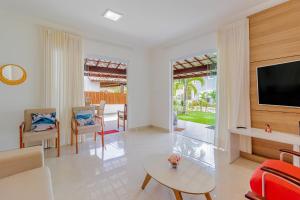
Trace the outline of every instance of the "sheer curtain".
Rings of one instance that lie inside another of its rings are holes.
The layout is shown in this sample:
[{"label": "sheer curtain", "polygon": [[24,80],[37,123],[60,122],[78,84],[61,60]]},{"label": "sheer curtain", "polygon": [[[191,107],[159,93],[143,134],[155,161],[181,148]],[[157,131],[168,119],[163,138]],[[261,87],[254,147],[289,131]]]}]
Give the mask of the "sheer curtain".
[{"label": "sheer curtain", "polygon": [[[225,27],[218,32],[218,81],[217,88],[218,92],[217,111],[216,145],[220,148],[227,149],[228,137],[229,134],[228,129],[231,127],[237,127],[239,126],[248,128],[251,126],[250,117],[250,96],[249,94],[250,90],[249,75],[249,23],[248,19],[244,19]],[[242,141],[244,148],[251,148],[250,142],[247,138]]]},{"label": "sheer curtain", "polygon": [[60,120],[61,144],[68,144],[70,135],[71,108],[74,106],[79,106],[84,105],[84,71],[83,64],[82,41],[81,37],[72,34],[43,27],[42,32],[44,56],[44,73],[43,77],[44,85],[43,91],[44,95],[43,107],[56,107],[58,119]]}]

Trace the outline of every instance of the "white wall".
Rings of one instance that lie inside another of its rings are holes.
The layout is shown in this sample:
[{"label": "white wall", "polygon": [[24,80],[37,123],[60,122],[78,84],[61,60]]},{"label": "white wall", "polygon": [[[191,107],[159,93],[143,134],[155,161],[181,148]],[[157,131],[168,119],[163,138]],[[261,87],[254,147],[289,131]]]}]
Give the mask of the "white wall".
[{"label": "white wall", "polygon": [[[40,107],[42,102],[42,81],[41,77],[43,73],[42,68],[42,50],[40,44],[40,38],[39,25],[49,26],[52,23],[44,23],[43,20],[9,14],[0,12],[0,65],[10,63],[18,64],[24,67],[28,74],[27,80],[24,84],[16,86],[7,86],[0,82],[0,150],[14,148],[18,148],[19,137],[18,127],[23,119],[23,111],[27,108]],[[145,126],[150,124],[149,115],[149,92],[148,63],[148,55],[145,49],[137,47],[130,48],[125,46],[119,46],[108,42],[98,41],[90,39],[84,39],[84,55],[96,55],[107,56],[124,59],[129,61],[128,74],[128,98],[129,102],[128,109],[128,124],[130,128]],[[58,25],[52,27],[57,28],[62,27]],[[65,26],[63,30],[69,30]]]},{"label": "white wall", "polygon": [[190,56],[202,55],[206,53],[215,52],[217,48],[216,39],[216,33],[211,33],[184,42],[180,44],[175,45],[168,47],[156,47],[150,51],[150,63],[151,77],[155,77],[151,82],[151,120],[151,124],[162,128],[171,130],[171,104],[172,100],[171,97],[172,71],[171,62],[178,59],[192,57]]},{"label": "white wall", "polygon": [[20,65],[26,69],[28,76],[26,82],[18,86],[9,86],[0,82],[0,150],[18,147],[19,138],[18,127],[23,119],[23,112],[24,108],[40,107],[41,103],[41,66],[41,55],[39,49],[39,30],[38,26],[30,22],[25,21],[19,17],[9,17],[5,14],[0,14],[0,25],[1,29],[0,34],[0,65],[5,64],[12,63]]},{"label": "white wall", "polygon": [[99,82],[94,82],[90,80],[89,79],[88,77],[84,76],[84,91],[87,91],[100,92],[100,86]]}]

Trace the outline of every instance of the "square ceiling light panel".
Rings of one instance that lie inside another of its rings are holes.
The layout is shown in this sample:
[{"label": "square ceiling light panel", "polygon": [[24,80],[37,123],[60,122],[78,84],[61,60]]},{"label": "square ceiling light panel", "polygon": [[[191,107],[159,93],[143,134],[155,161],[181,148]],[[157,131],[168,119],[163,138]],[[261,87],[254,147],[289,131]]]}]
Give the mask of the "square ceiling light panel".
[{"label": "square ceiling light panel", "polygon": [[113,21],[117,21],[121,19],[123,16],[122,14],[116,12],[111,10],[112,9],[107,9],[104,14],[104,17],[108,19]]}]

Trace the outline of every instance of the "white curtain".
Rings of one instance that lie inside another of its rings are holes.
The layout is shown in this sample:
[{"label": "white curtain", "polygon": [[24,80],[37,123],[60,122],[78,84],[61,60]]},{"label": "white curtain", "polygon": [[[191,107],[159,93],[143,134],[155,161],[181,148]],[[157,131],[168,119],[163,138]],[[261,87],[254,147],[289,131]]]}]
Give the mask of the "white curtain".
[{"label": "white curtain", "polygon": [[81,37],[72,34],[43,27],[42,29],[44,56],[44,75],[43,77],[44,85],[43,89],[44,95],[43,107],[52,107],[56,108],[58,118],[60,122],[61,140],[61,145],[70,143],[70,134],[71,108],[74,106],[80,106],[84,105],[84,68],[83,64],[82,41]]},{"label": "white curtain", "polygon": [[250,76],[249,67],[249,23],[248,19],[244,19],[225,27],[218,32],[218,81],[217,88],[218,92],[217,109],[216,145],[221,148],[227,149],[229,132],[229,128],[243,127],[250,128],[251,124],[250,119],[250,97],[249,93],[250,89],[249,76]]}]

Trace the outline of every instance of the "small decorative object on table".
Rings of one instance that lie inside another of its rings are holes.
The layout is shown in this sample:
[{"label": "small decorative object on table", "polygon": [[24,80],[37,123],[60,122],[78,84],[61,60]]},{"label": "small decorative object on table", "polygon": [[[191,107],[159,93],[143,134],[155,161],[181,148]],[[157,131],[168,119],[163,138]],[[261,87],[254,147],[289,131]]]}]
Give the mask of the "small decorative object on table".
[{"label": "small decorative object on table", "polygon": [[176,169],[178,165],[180,160],[181,160],[181,156],[177,154],[172,154],[168,159],[168,160],[170,163],[173,169],[174,167]]},{"label": "small decorative object on table", "polygon": [[265,131],[265,132],[270,133],[272,133],[272,130],[270,125],[268,124],[266,124]]}]

